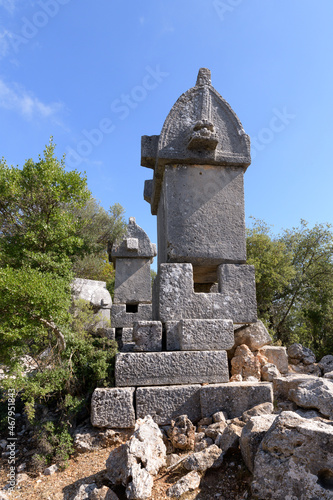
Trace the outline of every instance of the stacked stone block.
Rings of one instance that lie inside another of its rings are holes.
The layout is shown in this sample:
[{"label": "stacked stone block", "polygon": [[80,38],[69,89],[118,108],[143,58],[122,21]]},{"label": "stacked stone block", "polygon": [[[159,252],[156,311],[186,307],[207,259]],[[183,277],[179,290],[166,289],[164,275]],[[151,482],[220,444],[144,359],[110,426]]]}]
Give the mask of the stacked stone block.
[{"label": "stacked stone block", "polygon": [[123,241],[112,248],[111,257],[115,267],[115,283],[114,302],[111,311],[111,318],[112,326],[115,330],[117,339],[120,345],[123,350],[131,350],[134,345],[132,337],[133,333],[133,323],[140,321],[147,321],[152,320],[152,301],[151,282],[150,265],[153,259],[156,255],[156,246],[150,242],[149,238],[142,228],[137,225],[134,217],[130,217],[127,229],[127,233]]},{"label": "stacked stone block", "polygon": [[[95,410],[93,422],[102,422],[110,427],[128,427],[130,422],[134,424],[133,410],[137,418],[149,414],[161,425],[169,424],[172,418],[185,413],[194,421],[222,410],[232,418],[255,405],[267,401],[272,402],[271,383],[229,383],[229,375],[227,351],[234,347],[234,325],[250,324],[257,321],[254,267],[246,264],[244,201],[243,176],[250,162],[250,142],[236,114],[211,85],[209,70],[203,68],[199,72],[196,85],[180,97],[171,110],[164,124],[160,136],[142,137],[142,165],[153,170],[153,179],[145,182],[144,198],[151,204],[152,214],[157,215],[158,243],[158,273],[154,283],[151,309],[151,297],[148,288],[148,264],[154,253],[140,227],[140,237],[134,221],[130,222],[127,237],[111,254],[116,263],[116,279],[114,304],[112,308],[112,325],[117,329],[133,329],[131,352],[121,352],[116,356],[115,371],[116,388],[100,395],[97,388],[94,394],[95,408],[103,398],[108,409],[100,418]],[[119,401],[124,401],[123,408],[131,417],[124,417],[123,423],[119,422]],[[131,309],[131,304],[138,306],[135,311]]]}]

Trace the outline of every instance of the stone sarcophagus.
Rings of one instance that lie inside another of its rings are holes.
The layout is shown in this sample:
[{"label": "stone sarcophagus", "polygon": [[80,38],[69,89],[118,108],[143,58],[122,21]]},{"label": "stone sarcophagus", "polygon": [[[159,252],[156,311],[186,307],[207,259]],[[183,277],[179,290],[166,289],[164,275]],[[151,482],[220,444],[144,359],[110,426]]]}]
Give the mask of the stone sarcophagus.
[{"label": "stone sarcophagus", "polygon": [[[250,163],[250,141],[234,111],[211,85],[210,70],[203,68],[199,72],[196,85],[181,96],[174,105],[165,121],[160,136],[142,136],[141,165],[153,170],[153,178],[145,182],[144,199],[150,203],[152,215],[157,215],[158,243],[158,271],[151,296],[148,269],[155,250],[140,232],[141,239],[134,235],[137,226],[130,222],[128,235],[120,246],[113,251],[112,255],[116,263],[116,279],[114,303],[112,310],[113,327],[131,332],[131,343],[117,355],[115,370],[116,389],[97,389],[93,401],[106,401],[108,412],[103,411],[103,427],[129,427],[134,424],[135,415],[141,417],[148,413],[160,424],[170,423],[171,419],[185,411],[195,420],[209,413],[208,396],[214,401],[214,410],[220,409],[228,412],[228,400],[243,398],[245,402],[229,406],[231,418],[251,407],[253,400],[257,403],[273,400],[271,384],[249,384],[229,383],[228,351],[234,347],[234,325],[245,325],[257,322],[254,267],[246,264],[246,250],[243,175]],[[112,404],[114,400],[124,400],[124,408],[133,407],[132,416],[119,425],[119,404]],[[94,422],[98,426],[98,411],[93,410]],[[138,314],[140,308],[146,308],[145,313]],[[98,391],[104,391],[100,397]]]}]

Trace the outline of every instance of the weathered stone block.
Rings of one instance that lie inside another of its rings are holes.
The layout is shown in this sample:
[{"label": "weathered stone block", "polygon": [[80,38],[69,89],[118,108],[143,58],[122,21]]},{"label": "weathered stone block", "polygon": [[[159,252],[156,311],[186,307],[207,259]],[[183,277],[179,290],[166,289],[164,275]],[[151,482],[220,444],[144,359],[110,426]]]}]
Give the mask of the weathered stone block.
[{"label": "weathered stone block", "polygon": [[151,320],[152,318],[152,304],[138,304],[138,312],[126,312],[126,304],[113,304],[111,311],[111,323],[112,327],[117,328],[132,328],[134,322],[140,321]]},{"label": "weathered stone block", "polygon": [[122,328],[122,330],[121,339],[123,343],[128,343],[133,342],[133,328]]},{"label": "weathered stone block", "polygon": [[227,356],[225,351],[168,351],[170,352],[136,353],[118,353],[116,357],[115,371],[116,387],[131,386],[182,385],[186,384],[227,382],[229,378]]},{"label": "weathered stone block", "polygon": [[274,364],[278,369],[281,374],[285,374],[288,373],[288,358],[286,348],[281,346],[265,346],[260,349],[260,353],[264,355],[268,360],[268,362]]},{"label": "weathered stone block", "polygon": [[111,308],[112,300],[110,294],[106,288],[106,282],[79,278],[75,278],[73,281],[72,286],[73,297],[76,299],[82,299],[87,301],[96,307],[101,308]]},{"label": "weathered stone block", "polygon": [[97,427],[118,428],[130,428],[135,426],[135,413],[133,401],[134,387],[127,387],[125,388],[96,388],[92,396],[91,407],[91,421],[92,425]]},{"label": "weathered stone block", "polygon": [[187,386],[146,387],[139,387],[136,392],[136,406],[137,418],[142,418],[147,415],[151,415],[158,425],[166,425],[170,424],[172,419],[174,419],[180,415],[187,415],[192,422],[195,422],[201,418],[200,399],[200,385],[189,385]]},{"label": "weathered stone block", "polygon": [[[193,269],[191,264],[160,264],[154,288],[154,319],[164,322],[185,319],[232,319],[234,323],[250,323],[257,320],[254,280],[254,266],[220,265],[219,269],[222,286],[223,291],[219,293],[195,293],[193,283]],[[232,266],[227,269],[222,266]],[[235,289],[231,290],[233,285]]]},{"label": "weathered stone block", "polygon": [[[156,147],[157,138],[145,138],[143,142],[143,166],[155,167],[154,176],[154,195],[151,202],[153,215],[159,209],[164,197],[161,193],[161,184],[165,185],[167,181],[163,175],[164,166],[180,167],[186,172],[189,165],[199,167],[204,171],[222,166],[221,171],[230,170],[235,175],[239,170],[242,174],[250,163],[250,142],[237,116],[211,85],[209,69],[200,68],[196,86],[189,90],[180,97],[172,108],[164,124]],[[199,179],[188,179],[182,204],[178,204],[178,212],[185,211],[184,217],[190,218],[195,212],[197,217],[201,214],[196,212],[204,212],[204,205],[210,202],[213,207],[211,212],[216,211],[218,216],[227,223],[234,213],[241,214],[243,206],[238,199],[235,203],[234,187],[227,184],[232,184],[232,179],[220,181],[216,187],[216,175],[205,176],[205,182],[201,181],[199,173]],[[231,197],[231,206],[224,207],[224,199]],[[192,191],[198,196],[192,201]],[[156,158],[154,163],[151,157],[155,152]],[[173,191],[170,185],[170,198]],[[220,226],[217,226],[219,230],[214,232],[219,234]],[[242,192],[238,195],[243,199]],[[180,186],[176,193],[182,190]],[[228,209],[226,214],[224,208]]]},{"label": "weathered stone block", "polygon": [[189,264],[160,264],[158,274],[155,279],[154,286],[153,304],[154,312],[154,319],[164,322],[178,320],[184,317],[184,311],[187,309],[188,299],[194,293],[193,286],[192,266]]},{"label": "weathered stone block", "polygon": [[120,352],[134,352],[135,343],[133,342],[125,342],[120,350]]},{"label": "weathered stone block", "polygon": [[[150,259],[117,258],[116,263],[116,272],[115,283],[114,304],[124,304],[130,302],[151,302],[152,297],[151,288]],[[133,238],[128,238],[127,241],[136,240]]]},{"label": "weathered stone block", "polygon": [[317,377],[312,375],[302,374],[291,374],[286,377],[277,378],[273,380],[273,385],[274,395],[275,399],[289,399],[289,391],[292,390],[297,389],[300,384],[310,381],[317,380]]},{"label": "weathered stone block", "polygon": [[225,319],[221,320],[213,319],[214,320],[184,319],[179,322],[180,350],[191,350],[195,351],[200,350],[227,350],[232,348],[234,344],[234,337],[233,324],[232,320]]},{"label": "weathered stone block", "polygon": [[166,337],[166,347],[167,351],[175,351],[180,350],[180,345],[179,330],[178,325],[179,321],[168,321],[165,323]]},{"label": "weathered stone block", "polygon": [[218,265],[225,261],[245,262],[246,258],[245,239],[244,196],[243,176],[244,169],[240,167],[221,167],[209,165],[165,165],[162,189],[162,194],[158,211],[159,237],[159,264],[163,262],[190,262],[196,266]]},{"label": "weathered stone block", "polygon": [[234,319],[234,323],[251,323],[257,321],[257,308],[255,282],[255,273],[254,266],[247,265],[227,264],[223,264],[218,267],[218,275],[219,291],[223,297],[223,301],[225,317]]},{"label": "weathered stone block", "polygon": [[235,347],[244,344],[248,346],[251,351],[256,351],[265,346],[272,343],[272,340],[264,324],[260,320],[252,324],[243,326],[237,325],[239,327],[235,331]]},{"label": "weathered stone block", "polygon": [[135,343],[134,351],[141,352],[158,352],[162,350],[162,323],[157,321],[140,321],[133,324],[133,340]]},{"label": "weathered stone block", "polygon": [[99,319],[94,328],[94,331],[98,331],[104,330],[104,335],[108,337],[108,329],[110,329],[110,310],[112,305],[112,301],[110,293],[106,288],[106,282],[100,281],[77,278],[75,278],[72,283],[72,292],[74,300],[84,300],[90,303],[94,310],[96,319]]},{"label": "weathered stone block", "polygon": [[107,338],[111,340],[115,340],[115,329],[113,328],[107,328],[105,333]]},{"label": "weathered stone block", "polygon": [[226,411],[229,418],[240,417],[244,411],[248,410],[257,405],[266,402],[273,402],[272,383],[236,382],[226,384],[222,384],[203,386],[200,391],[201,409],[203,417],[209,416],[219,411]]},{"label": "weathered stone block", "polygon": [[[119,244],[115,244],[112,248],[112,260],[117,259],[117,266],[118,264],[118,258],[149,258],[153,258],[156,254],[156,246],[153,244],[151,244],[149,237],[141,227],[137,225],[134,217],[130,217],[129,222],[127,228],[127,233],[125,238]],[[137,244],[133,241],[133,240],[137,240]]]}]

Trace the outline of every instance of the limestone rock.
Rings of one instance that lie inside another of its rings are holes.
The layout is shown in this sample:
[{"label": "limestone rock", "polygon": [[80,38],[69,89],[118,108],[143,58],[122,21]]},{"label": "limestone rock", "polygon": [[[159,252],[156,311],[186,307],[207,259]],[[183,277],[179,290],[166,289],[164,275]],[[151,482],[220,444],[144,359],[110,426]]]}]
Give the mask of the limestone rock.
[{"label": "limestone rock", "polygon": [[326,378],[332,380],[333,380],[333,371],[329,372],[328,372],[324,374],[324,378]]},{"label": "limestone rock", "polygon": [[205,431],[206,436],[214,440],[215,441],[219,434],[222,434],[228,426],[228,424],[224,421],[220,422],[219,422],[209,425]]},{"label": "limestone rock", "polygon": [[107,473],[107,478],[114,484],[122,484],[127,487],[126,492],[128,498],[139,500],[150,497],[153,483],[153,475],[157,474],[160,468],[166,464],[166,450],[161,431],[149,415],[143,419],[138,419],[135,425],[134,433],[128,442],[111,451],[110,455],[106,463]]},{"label": "limestone rock", "polygon": [[215,423],[220,422],[224,422],[226,421],[228,417],[226,413],[227,412],[219,411],[212,415],[213,420]]},{"label": "limestone rock", "polygon": [[276,366],[280,373],[284,374],[288,374],[288,358],[286,348],[281,346],[272,346],[268,345],[270,346],[265,346],[260,349],[259,353],[266,357],[268,362],[273,364]]},{"label": "limestone rock", "polygon": [[152,490],[153,484],[153,478],[145,468],[141,468],[140,464],[133,462],[131,469],[131,473],[132,481],[128,483],[126,490],[126,495],[128,499],[139,500],[144,500],[150,498]]},{"label": "limestone rock", "polygon": [[231,423],[226,427],[222,433],[217,436],[215,443],[222,451],[223,455],[231,448],[237,448],[239,443],[239,439],[241,435],[242,431],[242,426],[238,425],[235,423]]},{"label": "limestone rock", "polygon": [[292,364],[297,364],[301,362],[305,365],[309,365],[315,363],[316,359],[314,354],[310,349],[305,347],[298,343],[295,343],[288,347],[288,355],[289,363]]},{"label": "limestone rock", "polygon": [[91,497],[92,492],[97,489],[97,485],[95,483],[91,483],[89,484],[81,484],[78,491],[73,499],[74,500],[89,500]]},{"label": "limestone rock", "polygon": [[297,364],[289,364],[289,373],[306,374],[312,375],[318,377],[322,375],[322,372],[319,366],[315,363],[311,364],[306,364],[301,363]]},{"label": "limestone rock", "polygon": [[321,368],[314,362],[316,361],[314,353],[309,349],[305,347],[300,344],[292,344],[288,349],[289,370],[296,373],[312,374],[316,376],[321,376]]},{"label": "limestone rock", "polygon": [[112,450],[106,462],[107,477],[113,485],[121,484],[126,485],[130,472],[129,467],[128,442]]},{"label": "limestone rock", "polygon": [[[298,409],[295,410],[295,414],[296,413],[303,418],[308,419],[323,419],[324,421],[322,414],[315,410],[307,410],[298,408]],[[331,423],[326,420],[325,423]]]},{"label": "limestone rock", "polygon": [[195,443],[197,443],[201,441],[205,436],[205,432],[203,431],[201,432],[196,432],[195,437]]},{"label": "limestone rock", "polygon": [[74,300],[84,300],[90,303],[94,310],[96,316],[100,319],[94,328],[95,331],[102,329],[106,334],[110,324],[110,311],[112,304],[111,296],[106,287],[106,282],[79,278],[75,278],[72,283],[72,292]]},{"label": "limestone rock", "polygon": [[183,450],[193,450],[195,441],[195,427],[186,415],[181,415],[171,422],[170,430],[169,428],[168,432],[168,436],[171,442],[174,447]]},{"label": "limestone rock", "polygon": [[109,488],[107,486],[103,486],[102,488],[92,490],[92,491],[89,497],[89,500],[119,500],[118,496]]},{"label": "limestone rock", "polygon": [[268,402],[267,402],[255,406],[249,410],[245,411],[242,416],[242,418],[244,422],[248,422],[251,418],[255,416],[259,416],[273,413],[274,407],[272,403]]},{"label": "limestone rock", "polygon": [[172,466],[178,462],[180,458],[177,454],[173,453],[170,453],[172,454],[167,455],[166,460],[166,465],[167,467],[171,467]]},{"label": "limestone rock", "polygon": [[58,465],[56,464],[54,464],[45,469],[43,473],[45,474],[43,475],[53,475],[58,469]]},{"label": "limestone rock", "polygon": [[248,346],[244,344],[237,346],[235,354],[231,361],[231,372],[232,376],[237,375],[241,375],[243,381],[249,380],[251,376],[258,381],[262,380],[261,379],[261,370],[260,363],[258,359],[255,354],[253,354]]},{"label": "limestone rock", "polygon": [[270,363],[266,363],[261,369],[261,377],[263,381],[271,382],[276,378],[280,377],[281,375],[280,371],[278,369],[275,364]]},{"label": "limestone rock", "polygon": [[84,426],[76,429],[74,436],[74,446],[76,450],[80,453],[84,453],[88,451],[93,451],[109,446],[120,443],[121,439],[119,433],[111,429],[102,430],[94,428],[90,426]]},{"label": "limestone rock", "polygon": [[0,490],[0,500],[9,500],[9,498],[4,492]]},{"label": "limestone rock", "polygon": [[312,380],[316,380],[318,378],[312,375],[302,374],[290,374],[286,377],[283,377],[274,379],[273,382],[274,398],[278,400],[282,400],[284,401],[289,399],[289,391],[298,387],[301,383]]},{"label": "limestone rock", "polygon": [[318,364],[318,365],[321,369],[324,375],[328,373],[333,371],[333,355],[327,355],[323,357]]},{"label": "limestone rock", "polygon": [[141,462],[147,471],[152,475],[156,475],[160,468],[166,464],[166,451],[161,431],[150,416],[148,416],[143,419],[139,419],[137,420],[134,433],[128,442],[128,447],[129,454],[134,456],[136,460]]},{"label": "limestone rock", "polygon": [[199,474],[195,470],[187,474],[180,479],[173,485],[167,490],[167,496],[176,498],[180,498],[184,493],[192,491],[199,487],[201,478]]},{"label": "limestone rock", "polygon": [[333,492],[331,487],[333,467],[333,427],[322,422],[304,419],[292,412],[284,412],[279,415],[262,440],[255,458],[254,467],[254,481],[252,485],[252,491],[255,497],[262,500],[282,500],[286,499],[309,500],[317,499],[326,500],[332,500]]},{"label": "limestone rock", "polygon": [[200,427],[204,426],[208,426],[212,424],[213,422],[213,421],[212,417],[204,417],[199,420],[198,425]]},{"label": "limestone rock", "polygon": [[300,383],[297,388],[291,389],[288,394],[289,398],[299,406],[306,408],[316,408],[325,416],[333,420],[333,382],[326,379],[319,378]]},{"label": "limestone rock", "polygon": [[25,473],[20,473],[16,475],[16,484],[24,483],[25,482],[30,479],[29,475]]},{"label": "limestone rock", "polygon": [[208,469],[212,467],[218,460],[222,454],[222,450],[214,444],[202,451],[191,454],[187,457],[183,463],[184,469],[192,471],[199,471],[203,472]]},{"label": "limestone rock", "polygon": [[200,442],[195,443],[194,448],[194,452],[198,452],[203,450],[214,444],[214,440],[208,437],[204,437]]},{"label": "limestone rock", "polygon": [[256,351],[266,345],[271,344],[272,340],[266,328],[263,323],[259,320],[257,322],[247,326],[242,327],[236,330],[235,331],[235,345],[239,346],[243,344],[247,345],[251,351]]},{"label": "limestone rock", "polygon": [[254,416],[250,417],[243,429],[240,438],[240,447],[243,459],[248,469],[253,473],[254,465],[254,460],[259,446],[262,440],[266,433],[273,423],[277,417],[276,415],[268,414],[260,414],[262,415]]}]

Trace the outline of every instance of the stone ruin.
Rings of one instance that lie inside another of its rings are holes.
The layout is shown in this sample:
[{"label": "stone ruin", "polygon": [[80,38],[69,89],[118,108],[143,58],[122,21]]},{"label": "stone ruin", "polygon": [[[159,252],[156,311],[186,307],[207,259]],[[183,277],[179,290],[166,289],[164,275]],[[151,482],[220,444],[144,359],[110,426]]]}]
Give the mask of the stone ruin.
[{"label": "stone ruin", "polygon": [[142,136],[141,165],[153,170],[153,179],[145,181],[144,198],[150,203],[152,215],[157,215],[158,243],[158,273],[154,283],[152,297],[150,285],[150,263],[157,252],[145,232],[130,218],[126,239],[111,251],[116,270],[115,296],[111,311],[112,325],[121,348],[115,363],[115,388],[96,389],[92,398],[91,424],[98,427],[123,428],[133,427],[136,419],[151,415],[158,425],[167,425],[178,415],[186,414],[193,422],[221,410],[227,411],[229,418],[237,417],[257,404],[273,401],[271,383],[252,380],[245,382],[230,382],[228,354],[235,346],[235,330],[257,323],[254,267],[246,264],[246,249],[243,176],[250,163],[250,140],[233,110],[211,85],[210,70],[203,68],[199,72],[196,85],[181,96],[174,105],[165,121],[160,136]]}]

